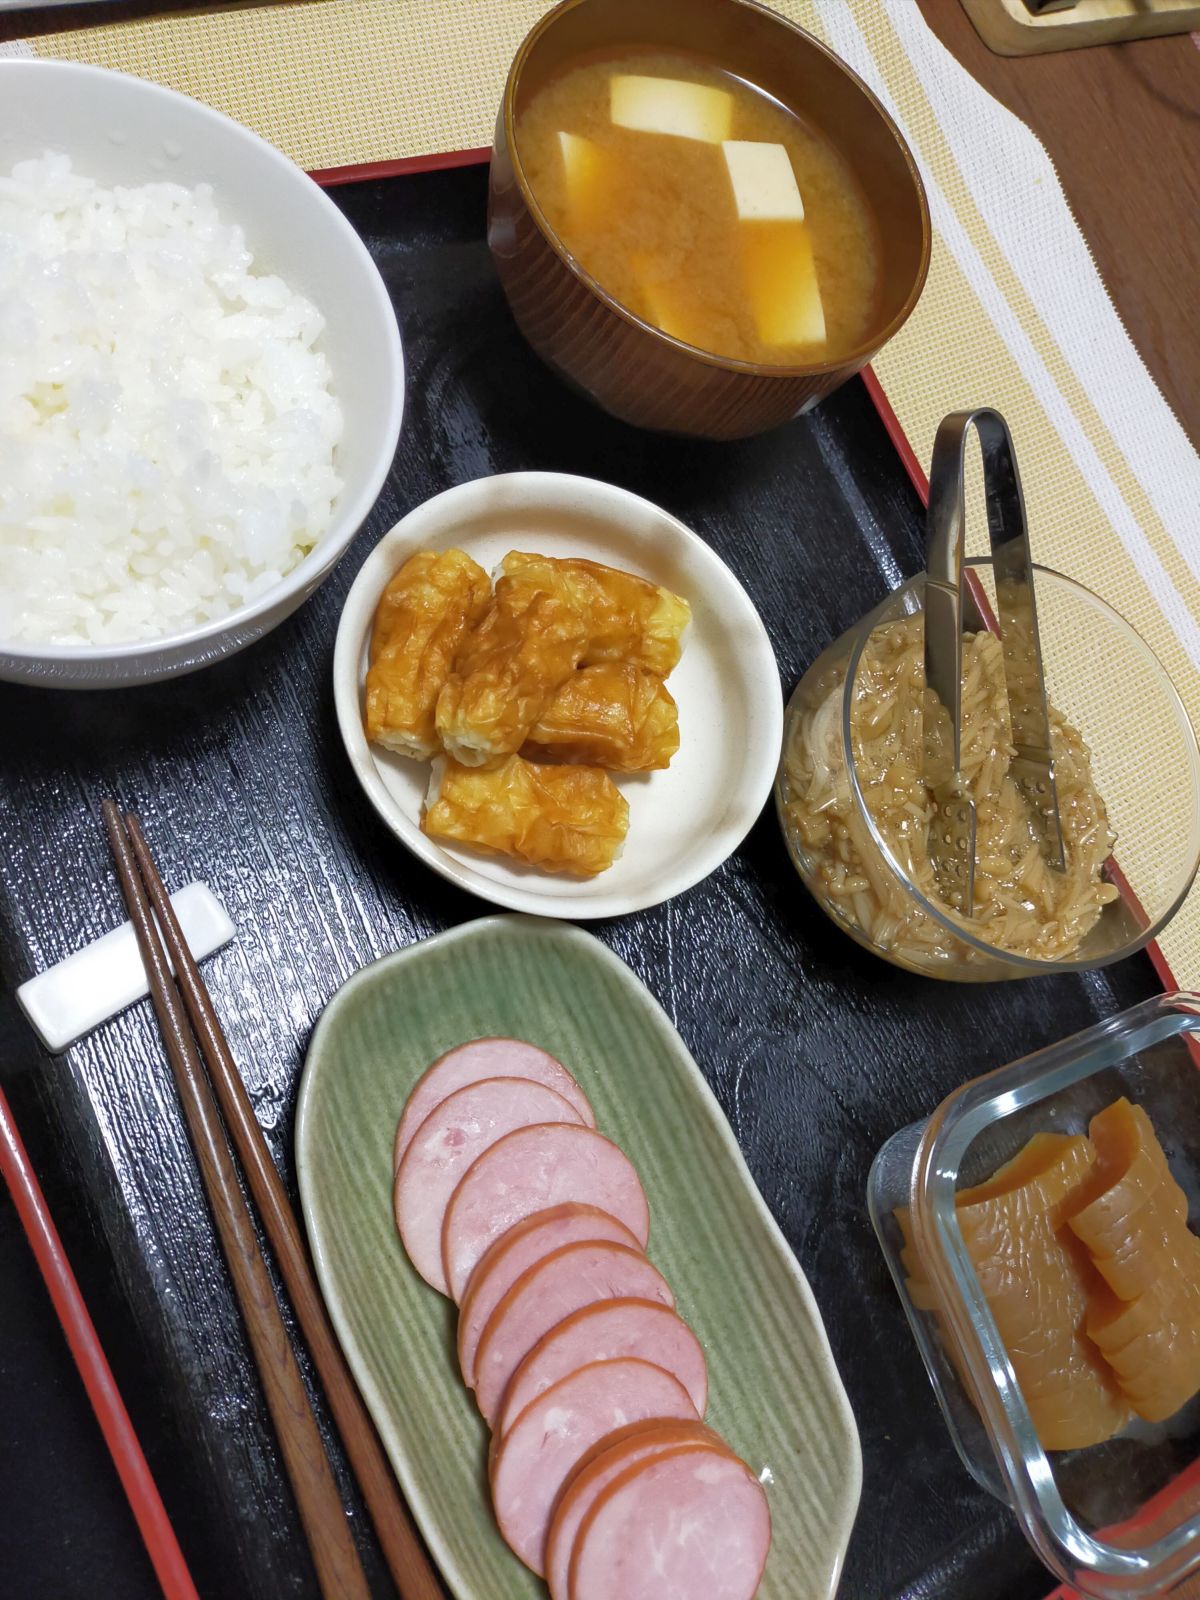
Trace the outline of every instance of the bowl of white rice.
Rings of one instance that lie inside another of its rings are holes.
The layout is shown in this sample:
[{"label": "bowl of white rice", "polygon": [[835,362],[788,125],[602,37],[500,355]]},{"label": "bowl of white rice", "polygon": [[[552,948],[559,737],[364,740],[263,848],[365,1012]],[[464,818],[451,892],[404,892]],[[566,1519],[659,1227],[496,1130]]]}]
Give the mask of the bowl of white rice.
[{"label": "bowl of white rice", "polygon": [[323,190],[272,145],[204,105],[146,81],[79,64],[14,59],[0,61],[0,678],[66,687],[145,683],[195,669],[244,648],[282,621],[312,593],[348,546],[379,496],[394,456],[402,417],[404,378],[399,330],[387,291],[364,244]]}]

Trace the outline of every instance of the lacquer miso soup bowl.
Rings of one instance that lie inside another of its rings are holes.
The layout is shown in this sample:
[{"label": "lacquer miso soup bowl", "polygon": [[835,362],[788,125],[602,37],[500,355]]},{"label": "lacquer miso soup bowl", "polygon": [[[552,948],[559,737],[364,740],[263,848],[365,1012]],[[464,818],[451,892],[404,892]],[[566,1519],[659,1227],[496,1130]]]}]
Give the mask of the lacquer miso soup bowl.
[{"label": "lacquer miso soup bowl", "polygon": [[[927,277],[931,234],[927,202],[913,156],[893,121],[863,82],[818,40],[753,0],[562,0],[525,38],[511,67],[498,117],[491,169],[488,229],[490,249],[515,319],[532,348],[564,379],[621,420],[650,429],[716,439],[745,437],[771,428],[807,411],[870,362],[909,317]],[[836,359],[775,366],[716,355],[663,332],[620,303],[582,267],[555,231],[527,180],[517,130],[524,110],[538,90],[574,64],[630,49],[696,56],[752,84],[823,133],[849,164],[875,216],[881,249],[883,283],[864,338]]]}]

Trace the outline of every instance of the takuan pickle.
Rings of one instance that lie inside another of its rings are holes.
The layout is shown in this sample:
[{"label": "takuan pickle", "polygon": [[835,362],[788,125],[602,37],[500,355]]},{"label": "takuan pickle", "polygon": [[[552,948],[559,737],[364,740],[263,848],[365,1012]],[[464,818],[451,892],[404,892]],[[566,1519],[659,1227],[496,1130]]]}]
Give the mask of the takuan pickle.
[{"label": "takuan pickle", "polygon": [[[1087,1136],[1040,1132],[986,1183],[956,1194],[958,1225],[1044,1449],[1074,1449],[1102,1442],[1121,1430],[1132,1414],[1152,1423],[1167,1420],[1200,1390],[1200,1241],[1188,1227],[1186,1198],[1169,1171],[1168,1161],[1145,1111],[1122,1097],[1092,1118]],[[940,1308],[915,1247],[908,1212],[895,1213],[906,1242],[900,1257],[909,1275],[905,1287],[917,1309],[938,1313]]]}]

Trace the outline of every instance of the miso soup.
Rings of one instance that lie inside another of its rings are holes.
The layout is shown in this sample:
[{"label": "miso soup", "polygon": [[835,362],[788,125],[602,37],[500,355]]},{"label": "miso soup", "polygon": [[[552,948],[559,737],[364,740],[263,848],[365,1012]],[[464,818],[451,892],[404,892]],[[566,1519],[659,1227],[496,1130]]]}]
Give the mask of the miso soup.
[{"label": "miso soup", "polygon": [[837,359],[867,337],[878,307],[881,277],[879,235],[868,203],[846,160],[823,133],[752,85],[698,58],[632,51],[571,66],[532,97],[516,124],[516,148],[534,196],[562,242],[589,275],[621,305],[678,339],[719,356],[778,366]]}]

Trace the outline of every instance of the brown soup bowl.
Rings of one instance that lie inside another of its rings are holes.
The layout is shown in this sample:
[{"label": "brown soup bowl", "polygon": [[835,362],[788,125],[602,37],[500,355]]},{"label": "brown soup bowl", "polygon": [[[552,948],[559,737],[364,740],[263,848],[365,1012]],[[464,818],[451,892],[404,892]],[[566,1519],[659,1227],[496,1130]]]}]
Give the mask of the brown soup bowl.
[{"label": "brown soup bowl", "polygon": [[[912,154],[893,121],[867,86],[822,43],[754,0],[562,0],[525,38],[511,67],[498,117],[490,176],[488,234],[491,252],[515,319],[529,343],[560,376],[618,418],[644,428],[716,439],[743,437],[774,427],[808,410],[868,363],[909,317],[924,284],[930,256],[931,230],[926,196]],[[873,209],[882,239],[883,283],[877,315],[866,339],[835,360],[779,367],[723,357],[684,343],[650,324],[612,298],[579,264],[556,234],[526,180],[515,130],[525,105],[547,81],[575,62],[633,47],[700,55],[761,88],[821,130],[849,161]]]}]

